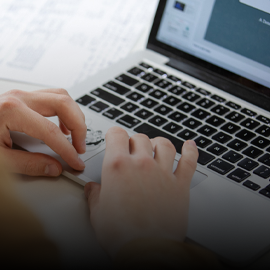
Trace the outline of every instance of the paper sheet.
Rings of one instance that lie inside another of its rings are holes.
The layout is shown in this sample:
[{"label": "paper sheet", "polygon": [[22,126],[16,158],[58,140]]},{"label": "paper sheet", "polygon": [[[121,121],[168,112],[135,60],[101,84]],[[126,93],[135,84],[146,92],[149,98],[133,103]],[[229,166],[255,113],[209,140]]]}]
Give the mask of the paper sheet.
[{"label": "paper sheet", "polygon": [[83,80],[127,55],[132,49],[145,28],[153,17],[157,4],[157,0],[55,0],[0,0],[0,78],[27,82],[49,86],[69,88],[74,84]]}]

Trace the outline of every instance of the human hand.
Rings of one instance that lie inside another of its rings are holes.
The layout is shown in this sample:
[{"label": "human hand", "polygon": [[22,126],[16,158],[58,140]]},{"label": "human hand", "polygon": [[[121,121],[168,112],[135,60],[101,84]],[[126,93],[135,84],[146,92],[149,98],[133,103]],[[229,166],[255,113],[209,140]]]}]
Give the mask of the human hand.
[{"label": "human hand", "polygon": [[[56,176],[60,175],[62,171],[62,167],[60,163],[50,156],[39,153],[33,153],[12,149],[12,141],[10,135],[10,131],[19,131],[41,140],[59,155],[73,168],[77,170],[83,170],[85,166],[82,160],[78,157],[78,153],[81,154],[85,152],[85,139],[87,130],[84,115],[77,104],[71,98],[65,89],[48,89],[31,92],[26,92],[18,90],[12,90],[0,95],[0,149],[7,162],[9,170],[13,172],[35,176]],[[59,118],[59,127],[44,117],[56,116],[56,114]],[[72,137],[72,145],[63,134],[69,135],[71,133]]]},{"label": "human hand", "polygon": [[[190,183],[196,168],[198,156],[196,144],[192,141],[185,142],[182,151],[182,156],[174,173],[173,166],[176,150],[170,141],[161,137],[150,140],[146,135],[136,134],[130,138],[124,130],[118,127],[110,128],[106,136],[106,149],[102,171],[101,185],[90,181],[85,187],[85,194],[88,199],[91,222],[100,243],[113,258],[119,249],[132,240],[140,238],[156,238],[183,241],[186,235],[188,216]],[[154,159],[152,151],[156,152]]]}]

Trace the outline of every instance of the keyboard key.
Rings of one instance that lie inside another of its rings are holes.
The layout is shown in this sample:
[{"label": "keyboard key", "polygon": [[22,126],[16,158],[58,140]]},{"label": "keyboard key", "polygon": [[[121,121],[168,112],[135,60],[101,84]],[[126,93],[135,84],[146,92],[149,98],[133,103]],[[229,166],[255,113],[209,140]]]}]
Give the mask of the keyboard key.
[{"label": "keyboard key", "polygon": [[145,73],[142,69],[135,67],[131,69],[127,72],[135,76],[144,75]]},{"label": "keyboard key", "polygon": [[241,151],[243,149],[247,146],[247,144],[237,139],[235,139],[228,144],[226,145],[233,149],[237,151]]},{"label": "keyboard key", "polygon": [[194,109],[196,108],[196,107],[186,102],[183,103],[176,108],[186,113],[188,113]]},{"label": "keyboard key", "polygon": [[165,92],[159,90],[155,90],[149,94],[151,96],[157,99],[159,99],[163,98],[166,94]]},{"label": "keyboard key", "polygon": [[200,149],[198,149],[199,155],[198,161],[197,162],[202,165],[205,165],[212,161],[215,157],[212,155],[208,153],[203,151]]},{"label": "keyboard key", "polygon": [[266,147],[270,144],[270,141],[260,136],[256,138],[250,143],[262,149]]},{"label": "keyboard key", "polygon": [[260,114],[257,118],[258,120],[266,124],[270,124],[270,119],[261,115]]},{"label": "keyboard key", "polygon": [[132,103],[129,102],[124,105],[120,107],[122,108],[122,109],[128,112],[132,112],[140,107]]},{"label": "keyboard key", "polygon": [[203,95],[207,96],[211,94],[210,92],[204,89],[200,88],[195,91]]},{"label": "keyboard key", "polygon": [[133,68],[129,70],[128,69],[128,73],[129,73],[135,76],[144,75],[145,73],[143,70],[137,67],[135,67]]},{"label": "keyboard key", "polygon": [[135,88],[138,90],[144,93],[146,93],[151,90],[153,89],[153,87],[145,83],[143,83],[139,85]]},{"label": "keyboard key", "polygon": [[221,157],[224,158],[226,160],[232,162],[230,163],[235,163],[242,159],[244,157],[238,153],[235,152],[231,150],[231,151],[228,152]]},{"label": "keyboard key", "polygon": [[196,100],[200,98],[200,96],[192,92],[189,92],[184,95],[182,97],[187,100],[191,102],[195,102]]},{"label": "keyboard key", "polygon": [[180,95],[186,92],[187,91],[183,88],[179,86],[175,86],[171,88],[169,90],[167,90],[175,95]]},{"label": "keyboard key", "polygon": [[258,184],[251,182],[253,181],[248,180],[244,182],[243,185],[255,191],[259,189],[260,189],[260,186]]},{"label": "keyboard key", "polygon": [[167,77],[167,73],[159,69],[154,69],[153,72],[154,72],[160,75],[160,76]]},{"label": "keyboard key", "polygon": [[118,110],[115,108],[111,108],[111,109],[103,113],[103,115],[111,119],[114,119],[123,114],[123,112],[119,110]]},{"label": "keyboard key", "polygon": [[136,113],[134,114],[140,118],[145,119],[146,119],[153,115],[153,113],[148,111],[144,109],[142,109]]},{"label": "keyboard key", "polygon": [[110,93],[109,93],[106,91],[99,88],[96,88],[98,89],[92,91],[91,94],[92,94],[108,102],[113,104],[113,105],[117,106],[124,102],[125,100],[114,95]]},{"label": "keyboard key", "polygon": [[227,142],[232,139],[232,137],[222,132],[219,132],[219,133],[213,136],[212,138],[217,141],[223,144]]},{"label": "keyboard key", "polygon": [[202,134],[206,136],[210,136],[216,132],[217,130],[212,127],[208,126],[209,125],[205,125],[198,130],[197,131]]},{"label": "keyboard key", "polygon": [[100,112],[108,108],[109,106],[107,104],[100,102],[98,102],[94,104],[89,107],[91,109],[97,112]]},{"label": "keyboard key", "polygon": [[212,163],[209,165],[208,164],[208,168],[217,172],[220,174],[224,175],[228,173],[230,171],[235,168],[234,166],[229,163],[226,162],[221,159],[218,159],[216,160]]},{"label": "keyboard key", "polygon": [[221,105],[219,105],[215,106],[212,110],[211,108],[211,111],[221,116],[225,114],[230,111],[229,109]]},{"label": "keyboard key", "polygon": [[270,147],[265,150],[268,152],[270,152]]},{"label": "keyboard key", "polygon": [[128,92],[130,92],[130,89],[123,86],[112,81],[109,81],[109,82],[103,85],[105,87],[121,95],[123,95],[127,93]]},{"label": "keyboard key", "polygon": [[258,133],[263,136],[268,137],[270,136],[270,127],[265,125],[264,125],[260,127],[255,131]]},{"label": "keyboard key", "polygon": [[245,116],[236,112],[232,112],[226,116],[226,119],[232,120],[231,121],[236,123],[240,121],[245,118]]},{"label": "keyboard key", "polygon": [[158,104],[159,103],[153,100],[148,98],[149,99],[146,99],[142,102],[140,104],[150,109],[151,108],[152,108]]},{"label": "keyboard key", "polygon": [[204,98],[202,99],[196,103],[198,105],[206,109],[207,109],[213,106],[214,105],[216,104],[214,102],[209,100],[209,99]]},{"label": "keyboard key", "polygon": [[154,111],[155,111],[162,115],[166,115],[172,111],[172,109],[164,105],[161,105],[157,107]]},{"label": "keyboard key", "polygon": [[184,125],[192,129],[195,129],[202,124],[202,123],[198,121],[193,118],[189,118],[189,119],[183,122],[183,126]]},{"label": "keyboard key", "polygon": [[125,127],[132,128],[141,122],[140,120],[139,122],[139,120],[128,115],[126,115],[116,121],[117,122],[125,126]]},{"label": "keyboard key", "polygon": [[212,97],[211,95],[211,98],[221,103],[225,102],[227,100],[217,95],[213,95]]},{"label": "keyboard key", "polygon": [[172,142],[175,147],[177,152],[181,154],[182,147],[184,142],[182,140],[178,139],[163,131],[149,125],[145,123],[142,124],[134,129],[135,132],[142,133],[146,135],[151,139],[157,137],[163,137],[168,139]]},{"label": "keyboard key", "polygon": [[201,109],[199,109],[197,110],[191,114],[193,116],[201,120],[209,116],[211,114]]},{"label": "keyboard key", "polygon": [[159,116],[155,116],[149,120],[149,122],[157,126],[161,126],[167,122],[167,120]]},{"label": "keyboard key", "polygon": [[139,81],[135,79],[130,77],[130,76],[123,74],[115,78],[119,81],[130,86],[132,86],[138,83]]},{"label": "keyboard key", "polygon": [[149,70],[150,71],[154,70],[153,69],[153,67],[143,62],[139,64],[140,66],[144,67],[144,68]]},{"label": "keyboard key", "polygon": [[146,73],[148,74],[143,75],[141,78],[146,81],[148,82],[152,82],[156,80],[157,78],[158,80],[158,77],[150,73]]},{"label": "keyboard key", "polygon": [[239,166],[249,171],[253,170],[255,168],[260,164],[248,158],[246,158],[244,159],[238,163],[238,167]]},{"label": "keyboard key", "polygon": [[239,183],[243,181],[250,176],[251,176],[251,174],[239,168],[238,168],[235,170],[227,176],[229,178]]},{"label": "keyboard key", "polygon": [[241,130],[239,133],[238,132],[235,136],[245,141],[249,141],[250,140],[256,136],[257,135],[245,129]]},{"label": "keyboard key", "polygon": [[84,96],[76,100],[76,102],[81,104],[82,105],[86,106],[96,100],[95,98],[91,97],[88,95],[84,95]]},{"label": "keyboard key", "polygon": [[184,139],[185,140],[190,140],[197,136],[197,135],[196,133],[191,131],[187,129],[183,130],[185,131],[180,132],[177,136],[178,136]]},{"label": "keyboard key", "polygon": [[187,117],[186,115],[179,112],[175,112],[171,114],[167,117],[169,118],[176,122],[179,122],[187,118]]},{"label": "keyboard key", "polygon": [[241,106],[233,102],[230,101],[226,103],[226,105],[236,110],[238,110],[242,107]]},{"label": "keyboard key", "polygon": [[169,75],[167,78],[176,83],[181,83],[182,80],[177,77],[173,76],[174,75]]},{"label": "keyboard key", "polygon": [[182,129],[182,127],[178,125],[173,123],[171,123],[167,124],[167,125],[163,127],[163,129],[171,133],[173,133],[173,134]]},{"label": "keyboard key", "polygon": [[259,160],[260,162],[268,166],[270,166],[270,154],[266,153],[266,154],[262,156]]},{"label": "keyboard key", "polygon": [[254,171],[254,175],[255,174],[265,179],[268,179],[266,178],[270,177],[270,168],[267,167],[263,165],[261,166]]},{"label": "keyboard key", "polygon": [[260,123],[252,119],[249,118],[247,119],[241,123],[241,126],[243,126],[251,130],[255,128],[260,125]]},{"label": "keyboard key", "polygon": [[244,151],[242,153],[254,159],[263,154],[263,151],[260,150],[252,146],[251,146]]},{"label": "keyboard key", "polygon": [[205,121],[208,123],[216,127],[217,127],[224,123],[226,121],[218,117],[213,115],[214,116],[212,116],[208,119]]},{"label": "keyboard key", "polygon": [[165,89],[172,85],[172,83],[171,83],[166,80],[163,79],[158,81],[154,84],[157,86],[163,89]]},{"label": "keyboard key", "polygon": [[248,109],[244,108],[240,111],[243,113],[251,117],[253,117],[257,115],[258,114]]},{"label": "keyboard key", "polygon": [[196,86],[190,83],[185,81],[186,82],[184,82],[181,84],[190,89],[192,89],[196,88]]},{"label": "keyboard key", "polygon": [[204,148],[211,144],[212,142],[212,141],[202,136],[201,136],[196,139],[195,140],[197,146],[203,148]]},{"label": "keyboard key", "polygon": [[259,193],[269,198],[270,198],[270,191],[267,190],[267,189],[263,189],[259,191]]},{"label": "keyboard key", "polygon": [[174,106],[181,102],[181,100],[172,96],[168,96],[167,98],[163,100],[163,102],[169,105]]},{"label": "keyboard key", "polygon": [[228,123],[227,123],[221,127],[222,130],[230,134],[233,134],[240,129],[240,127],[230,122]]},{"label": "keyboard key", "polygon": [[131,99],[132,101],[136,102],[142,99],[143,97],[144,99],[144,96],[136,92],[131,92],[128,96],[127,94],[127,98]]},{"label": "keyboard key", "polygon": [[228,150],[227,148],[222,146],[222,145],[215,143],[213,144],[209,147],[207,148],[207,152],[208,151],[218,156],[222,154]]}]

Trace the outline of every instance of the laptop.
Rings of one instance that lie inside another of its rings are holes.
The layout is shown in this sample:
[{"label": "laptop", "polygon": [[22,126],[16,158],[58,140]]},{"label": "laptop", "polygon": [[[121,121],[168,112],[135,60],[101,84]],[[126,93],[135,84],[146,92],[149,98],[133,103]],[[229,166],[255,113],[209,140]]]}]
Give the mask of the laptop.
[{"label": "laptop", "polygon": [[[161,0],[158,6],[146,49],[129,56],[113,66],[69,89],[70,94],[77,102],[86,116],[87,132],[87,152],[81,156],[87,166],[83,172],[77,172],[68,167],[64,161],[42,142],[19,133],[13,132],[12,137],[14,142],[29,151],[49,154],[60,160],[64,168],[64,175],[82,185],[90,181],[100,182],[102,164],[105,148],[105,134],[109,128],[116,125],[126,129],[130,136],[136,133],[143,133],[152,138],[159,136],[167,137],[176,147],[175,167],[180,158],[182,146],[185,140],[194,139],[199,149],[198,167],[191,183],[189,222],[187,240],[198,244],[214,252],[224,263],[235,266],[246,266],[270,250],[270,83],[270,55],[269,51],[270,37],[270,5],[267,1],[237,0]],[[57,122],[56,117],[50,120]]]}]

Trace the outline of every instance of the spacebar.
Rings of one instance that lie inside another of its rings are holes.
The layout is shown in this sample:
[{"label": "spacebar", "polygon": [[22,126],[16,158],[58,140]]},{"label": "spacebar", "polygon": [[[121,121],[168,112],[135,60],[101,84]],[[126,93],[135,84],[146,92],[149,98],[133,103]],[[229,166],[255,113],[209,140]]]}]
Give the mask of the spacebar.
[{"label": "spacebar", "polygon": [[135,132],[142,133],[146,135],[151,139],[157,137],[163,137],[168,139],[172,142],[175,147],[177,152],[180,153],[184,142],[162,131],[151,126],[147,124],[143,123],[143,124],[134,129]]}]

